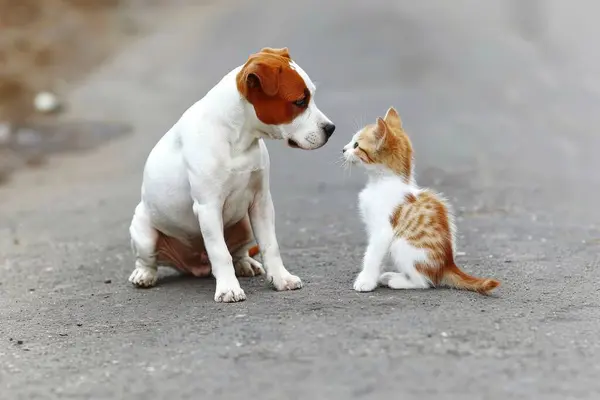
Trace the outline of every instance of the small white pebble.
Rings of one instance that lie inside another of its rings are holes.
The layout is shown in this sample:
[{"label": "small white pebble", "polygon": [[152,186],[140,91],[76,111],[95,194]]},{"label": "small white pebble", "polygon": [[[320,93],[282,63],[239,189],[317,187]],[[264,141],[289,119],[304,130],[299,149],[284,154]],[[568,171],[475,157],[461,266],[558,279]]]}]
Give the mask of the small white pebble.
[{"label": "small white pebble", "polygon": [[34,105],[37,111],[44,113],[49,113],[57,110],[59,106],[59,102],[57,98],[53,93],[47,92],[41,92],[36,95],[34,101]]},{"label": "small white pebble", "polygon": [[460,251],[462,252],[456,252],[456,255],[459,256],[465,256],[466,254],[467,253]]},{"label": "small white pebble", "polygon": [[236,347],[241,347],[242,345],[242,343],[241,342],[237,342],[235,343]]},{"label": "small white pebble", "polygon": [[440,335],[445,338],[447,338],[449,336],[447,332],[441,332],[441,333]]}]

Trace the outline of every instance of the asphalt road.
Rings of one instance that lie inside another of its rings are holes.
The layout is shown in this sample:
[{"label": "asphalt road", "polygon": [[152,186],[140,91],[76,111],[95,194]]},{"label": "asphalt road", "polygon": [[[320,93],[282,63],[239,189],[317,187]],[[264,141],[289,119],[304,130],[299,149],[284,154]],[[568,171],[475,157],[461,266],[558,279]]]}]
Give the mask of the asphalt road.
[{"label": "asphalt road", "polygon": [[[257,0],[206,7],[185,6],[158,32],[134,45],[71,92],[69,118],[128,122],[135,133],[89,153],[58,157],[42,169],[23,172],[0,192],[0,398],[189,399],[597,399],[600,395],[600,303],[598,257],[599,246],[600,124],[600,58],[597,54],[597,5],[585,0],[571,6],[555,0],[516,9],[517,2],[425,1],[341,0],[292,2]],[[214,281],[183,278],[165,269],[158,288],[138,290],[126,283],[133,266],[127,229],[138,195],[143,162],[154,143],[182,112],[225,74],[263,46],[289,46],[292,55],[318,84],[317,104],[339,126],[328,146],[313,152],[292,151],[281,143],[270,143],[278,235],[287,268],[304,279],[305,289],[279,294],[267,288],[262,278],[243,279],[248,301],[234,305],[213,303]],[[341,148],[356,128],[382,114],[392,104],[399,110],[416,146],[417,181],[443,192],[453,202],[458,218],[460,262],[469,273],[498,278],[503,284],[492,298],[451,290],[353,292],[352,286],[366,241],[360,222],[355,218],[356,196],[365,179],[358,169],[348,176],[335,164]]]}]

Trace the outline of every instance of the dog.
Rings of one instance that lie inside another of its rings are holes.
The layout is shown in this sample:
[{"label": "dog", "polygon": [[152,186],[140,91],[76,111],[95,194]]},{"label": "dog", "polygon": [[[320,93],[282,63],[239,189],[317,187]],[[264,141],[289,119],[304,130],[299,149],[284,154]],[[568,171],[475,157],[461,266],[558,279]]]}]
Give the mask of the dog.
[{"label": "dog", "polygon": [[[140,203],[136,206],[130,227],[131,245],[135,258],[135,268],[128,280],[137,287],[151,287],[157,283],[157,264],[165,264],[201,277],[212,273],[216,281],[214,300],[218,302],[239,302],[247,298],[236,277],[266,274],[270,283],[278,291],[300,289],[303,282],[284,267],[275,231],[274,210],[269,181],[270,158],[263,139],[282,139],[292,148],[315,150],[325,145],[335,130],[335,125],[315,104],[315,86],[307,74],[291,57],[287,48],[264,48],[257,53],[250,55],[246,62],[225,75],[204,97],[187,109],[151,150],[144,168]],[[256,252],[255,241],[262,258],[262,265],[251,256]]]}]

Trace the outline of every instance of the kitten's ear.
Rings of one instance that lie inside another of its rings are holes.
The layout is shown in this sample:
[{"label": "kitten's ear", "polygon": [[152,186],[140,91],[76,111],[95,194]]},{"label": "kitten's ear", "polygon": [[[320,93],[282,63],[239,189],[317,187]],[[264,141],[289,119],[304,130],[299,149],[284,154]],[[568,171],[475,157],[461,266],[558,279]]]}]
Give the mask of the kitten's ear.
[{"label": "kitten's ear", "polygon": [[377,149],[378,149],[382,146],[386,139],[388,134],[388,127],[386,123],[382,118],[378,117],[377,120],[377,127],[374,132],[375,138],[377,142]]},{"label": "kitten's ear", "polygon": [[400,129],[402,129],[402,122],[400,117],[398,113],[394,107],[390,107],[387,111],[385,117],[384,116],[384,121],[391,126],[396,127]]}]

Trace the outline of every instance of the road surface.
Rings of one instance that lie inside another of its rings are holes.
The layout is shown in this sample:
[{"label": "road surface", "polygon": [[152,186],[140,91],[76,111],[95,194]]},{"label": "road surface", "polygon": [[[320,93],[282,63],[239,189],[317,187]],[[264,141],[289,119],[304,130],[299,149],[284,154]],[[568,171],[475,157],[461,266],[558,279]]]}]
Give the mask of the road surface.
[{"label": "road surface", "polygon": [[[600,245],[599,150],[600,58],[595,50],[597,4],[585,0],[571,6],[555,0],[520,8],[517,1],[484,5],[473,0],[424,2],[341,0],[292,2],[259,0],[184,7],[153,35],[137,42],[70,92],[68,118],[128,122],[134,133],[93,151],[56,157],[45,167],[23,172],[0,190],[0,395],[3,399],[71,398],[104,399],[499,399],[596,399],[600,394],[600,304],[598,256]],[[328,146],[313,152],[296,151],[276,142],[268,143],[272,156],[272,189],[276,208],[278,236],[287,268],[304,279],[303,290],[281,294],[269,290],[261,277],[241,281],[249,300],[238,304],[213,303],[214,281],[184,278],[165,269],[158,288],[137,290],[126,283],[133,266],[127,227],[138,198],[143,161],[156,141],[184,110],[229,71],[263,46],[289,46],[292,55],[318,84],[317,104],[338,126]],[[416,147],[417,181],[443,192],[453,203],[458,218],[460,263],[470,273],[499,279],[503,283],[494,297],[450,290],[353,292],[352,287],[366,241],[356,210],[356,197],[365,180],[360,170],[345,174],[336,162],[342,146],[357,128],[383,114],[391,104],[399,110]]]}]

